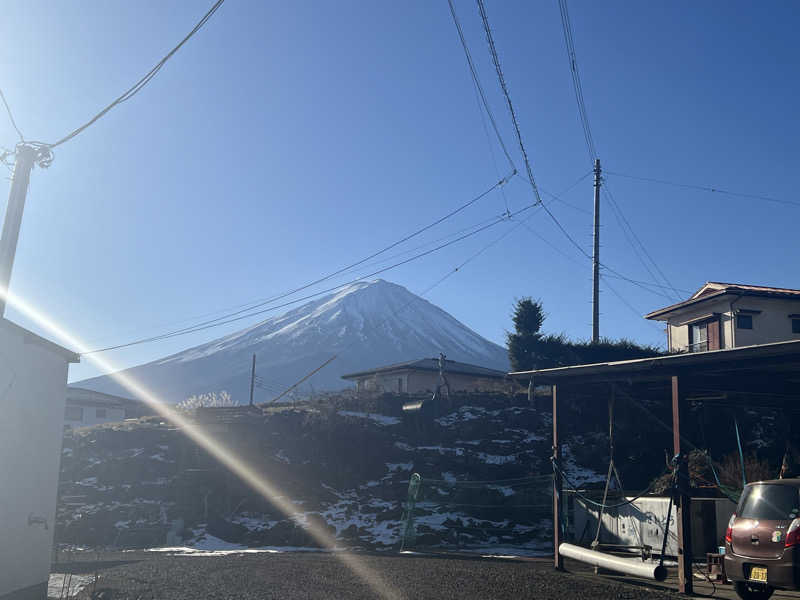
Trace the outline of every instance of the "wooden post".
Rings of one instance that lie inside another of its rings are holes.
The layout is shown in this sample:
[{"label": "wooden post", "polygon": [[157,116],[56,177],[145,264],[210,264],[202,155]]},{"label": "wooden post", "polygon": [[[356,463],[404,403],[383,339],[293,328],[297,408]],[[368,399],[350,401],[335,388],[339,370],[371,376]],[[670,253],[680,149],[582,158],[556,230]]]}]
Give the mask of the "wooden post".
[{"label": "wooden post", "polygon": [[677,477],[678,493],[676,514],[678,545],[678,570],[679,592],[690,596],[693,592],[693,580],[692,563],[693,553],[691,531],[691,493],[688,468],[688,461],[682,456],[681,451],[680,417],[685,408],[685,401],[681,397],[679,389],[679,376],[672,376],[672,394],[673,438],[674,452],[678,459],[677,465],[678,473]]},{"label": "wooden post", "polygon": [[[554,567],[559,570],[563,569],[562,559],[559,553],[559,546],[562,541],[562,535],[561,531],[562,523],[562,502],[563,482],[559,471],[554,468],[553,473],[553,532],[554,554]],[[561,452],[559,444],[559,426],[557,406],[557,385],[552,385],[552,399],[553,403],[552,410],[553,436],[553,458],[555,465],[561,468]]]}]

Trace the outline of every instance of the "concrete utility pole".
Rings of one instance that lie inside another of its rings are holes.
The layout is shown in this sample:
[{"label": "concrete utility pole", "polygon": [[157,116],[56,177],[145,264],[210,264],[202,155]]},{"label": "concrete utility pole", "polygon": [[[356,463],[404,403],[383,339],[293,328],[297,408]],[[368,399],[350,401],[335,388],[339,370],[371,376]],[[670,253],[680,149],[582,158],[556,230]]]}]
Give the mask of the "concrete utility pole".
[{"label": "concrete utility pole", "polygon": [[0,319],[4,316],[7,301],[6,296],[9,288],[27,192],[29,184],[30,174],[38,155],[38,150],[32,146],[22,143],[17,146],[13,177],[5,217],[0,244]]},{"label": "concrete utility pole", "polygon": [[256,366],[256,354],[254,353],[252,357],[252,363],[250,385],[250,394],[249,405],[253,407],[254,397],[255,370]]},{"label": "concrete utility pole", "polygon": [[592,343],[598,343],[600,339],[599,328],[599,281],[600,275],[599,268],[600,264],[599,260],[600,236],[600,197],[601,175],[600,159],[595,159],[594,172],[594,212],[593,235],[593,254],[592,258],[593,270],[593,283],[592,306],[593,310],[592,327]]}]

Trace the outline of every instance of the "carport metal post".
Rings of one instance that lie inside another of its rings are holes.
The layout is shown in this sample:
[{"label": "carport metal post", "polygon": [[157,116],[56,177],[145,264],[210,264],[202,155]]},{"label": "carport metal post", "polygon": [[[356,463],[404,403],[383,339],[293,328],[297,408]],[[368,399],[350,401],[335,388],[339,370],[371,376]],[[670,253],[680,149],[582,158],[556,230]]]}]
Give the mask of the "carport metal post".
[{"label": "carport metal post", "polygon": [[689,480],[688,463],[681,454],[681,443],[680,422],[681,414],[685,412],[687,407],[685,399],[681,397],[678,376],[671,376],[672,398],[673,434],[674,453],[677,458],[677,481],[678,493],[676,514],[678,546],[678,571],[679,593],[693,595],[693,582],[692,563],[693,553],[691,531],[691,492]]},{"label": "carport metal post", "polygon": [[563,481],[560,472],[561,453],[559,443],[559,423],[557,415],[557,386],[552,384],[552,394],[553,456],[554,465],[553,474],[553,532],[554,554],[554,567],[560,571],[563,567],[562,559],[559,553],[559,546],[561,542],[562,507],[561,503],[563,488]]}]

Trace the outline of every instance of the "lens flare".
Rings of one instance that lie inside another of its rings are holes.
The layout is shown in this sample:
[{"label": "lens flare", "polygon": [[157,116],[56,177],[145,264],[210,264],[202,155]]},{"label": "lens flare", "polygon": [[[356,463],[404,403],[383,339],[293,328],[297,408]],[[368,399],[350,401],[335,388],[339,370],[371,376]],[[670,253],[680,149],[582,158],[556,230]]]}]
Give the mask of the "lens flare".
[{"label": "lens flare", "polygon": [[[175,424],[189,437],[223,464],[285,515],[291,519],[302,515],[287,498],[278,487],[244,459],[209,432],[160,400],[156,394],[130,376],[125,374],[108,360],[98,355],[87,355],[89,360],[130,392],[149,406],[161,417]],[[6,302],[65,344],[80,353],[88,352],[89,348],[82,340],[52,320],[48,316],[26,301],[0,289],[0,295],[6,298]],[[378,572],[371,568],[355,555],[337,552],[333,554],[371,588],[377,596],[391,600],[401,600],[405,597],[388,584]],[[295,518],[321,547],[335,549],[336,540],[325,530],[311,520]]]}]

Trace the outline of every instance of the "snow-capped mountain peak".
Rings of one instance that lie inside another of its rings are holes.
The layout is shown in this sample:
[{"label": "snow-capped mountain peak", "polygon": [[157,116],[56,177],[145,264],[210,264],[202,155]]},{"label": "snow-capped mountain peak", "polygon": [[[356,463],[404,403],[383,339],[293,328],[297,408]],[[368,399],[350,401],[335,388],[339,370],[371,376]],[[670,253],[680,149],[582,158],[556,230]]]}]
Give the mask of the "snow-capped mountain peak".
[{"label": "snow-capped mountain peak", "polygon": [[[407,360],[433,356],[443,351],[450,359],[501,369],[509,367],[504,349],[482,337],[436,306],[399,285],[379,279],[350,284],[328,295],[308,302],[281,315],[269,318],[243,330],[130,370],[132,374],[172,401],[179,401],[191,394],[226,389],[239,401],[245,401],[244,394],[248,386],[249,364],[253,353],[257,354],[257,372],[272,390],[284,389],[336,353],[337,359],[309,381],[316,390],[343,388],[348,385],[339,378],[344,373]],[[111,393],[122,393],[117,385],[107,377],[98,377],[75,384]]]}]

